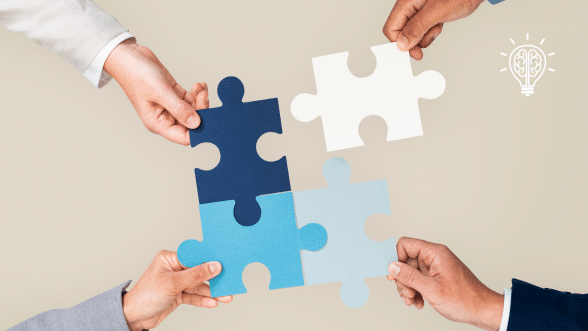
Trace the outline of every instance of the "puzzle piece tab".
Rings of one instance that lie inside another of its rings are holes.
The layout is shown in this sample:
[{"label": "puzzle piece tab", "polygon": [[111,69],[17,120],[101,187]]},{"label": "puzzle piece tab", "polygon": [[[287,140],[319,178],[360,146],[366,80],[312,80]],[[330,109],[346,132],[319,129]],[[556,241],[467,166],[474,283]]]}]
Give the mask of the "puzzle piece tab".
[{"label": "puzzle piece tab", "polygon": [[270,290],[304,285],[300,251],[304,249],[315,251],[321,249],[327,241],[326,231],[321,225],[308,223],[300,230],[296,225],[292,193],[287,192],[256,197],[262,211],[260,220],[252,226],[244,227],[236,222],[233,213],[234,201],[225,201],[200,205],[200,211],[204,241],[186,240],[178,247],[178,259],[185,267],[192,267],[208,261],[219,261],[223,267],[221,273],[210,281],[211,293],[212,297],[245,293],[246,289],[242,281],[243,270],[250,263],[259,262],[265,265],[271,273]]},{"label": "puzzle piece tab", "polygon": [[255,198],[260,195],[291,191],[286,156],[275,162],[267,162],[258,155],[256,145],[259,138],[267,132],[282,133],[279,107],[277,98],[243,103],[244,87],[241,81],[235,77],[226,77],[218,85],[218,95],[222,102],[222,107],[199,110],[198,112],[202,120],[199,128],[190,130],[191,147],[207,142],[217,145],[221,155],[219,164],[213,169],[208,171],[195,168],[195,173],[200,204],[231,200],[235,201],[235,219],[240,225],[249,226],[255,224],[259,219],[261,212]]},{"label": "puzzle piece tab", "polygon": [[381,180],[349,184],[351,169],[346,160],[336,157],[328,160],[323,167],[323,173],[329,187],[294,193],[296,215],[299,227],[315,222],[325,227],[328,237],[328,241],[325,247],[317,252],[301,252],[305,285],[311,285],[342,281],[341,296],[343,303],[355,309],[362,306],[368,301],[369,292],[364,282],[364,278],[387,275],[389,262],[397,261],[396,243],[393,237],[383,242],[374,242],[367,237],[364,228],[365,223],[369,216],[378,213],[391,215],[386,180]]},{"label": "puzzle piece tab", "polygon": [[435,71],[426,71],[415,77],[413,76],[408,52],[401,52],[394,43],[370,47],[377,60],[376,69],[371,76],[363,78],[356,77],[350,73],[347,66],[348,52],[339,53],[318,57],[312,59],[317,89],[317,95],[301,94],[294,98],[291,105],[292,115],[301,122],[308,122],[321,115],[326,143],[327,151],[331,151],[361,146],[365,145],[359,135],[358,128],[361,121],[367,116],[376,115],[384,119],[388,125],[387,141],[395,140],[423,135],[418,104],[418,98],[434,99],[440,96],[445,88],[445,80],[441,74]]}]

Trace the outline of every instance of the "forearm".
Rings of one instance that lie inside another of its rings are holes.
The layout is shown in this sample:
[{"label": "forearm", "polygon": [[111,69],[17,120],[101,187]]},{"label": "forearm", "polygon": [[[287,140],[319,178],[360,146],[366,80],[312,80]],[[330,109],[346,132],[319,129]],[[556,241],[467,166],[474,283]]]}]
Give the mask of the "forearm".
[{"label": "forearm", "polygon": [[57,309],[48,311],[35,316],[11,328],[7,331],[34,331],[38,330],[49,331],[73,330],[120,331],[128,331],[129,329],[123,312],[122,301],[122,292],[128,285],[130,281],[94,297],[68,309]]},{"label": "forearm", "polygon": [[129,37],[128,32],[116,19],[105,12],[89,0],[2,0],[0,4],[0,24],[9,30],[22,33],[45,48],[57,53],[63,58],[70,63],[96,86],[101,87],[111,78],[103,75],[102,66],[106,57],[114,46],[111,42],[118,37],[119,42]]},{"label": "forearm", "polygon": [[114,38],[127,30],[119,24],[116,19],[103,11],[90,0],[5,0],[0,3],[0,24],[12,31],[23,33],[28,37],[44,47],[57,53],[75,66],[80,72],[84,72],[98,53]]}]

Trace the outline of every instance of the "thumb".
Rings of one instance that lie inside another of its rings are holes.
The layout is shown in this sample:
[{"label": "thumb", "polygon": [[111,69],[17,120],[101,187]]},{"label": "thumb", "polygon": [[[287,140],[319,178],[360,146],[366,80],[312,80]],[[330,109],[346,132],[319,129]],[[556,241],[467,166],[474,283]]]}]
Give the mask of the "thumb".
[{"label": "thumb", "polygon": [[193,129],[197,128],[200,124],[200,117],[192,107],[185,101],[181,98],[170,88],[163,96],[160,102],[161,104],[179,123],[188,128]]},{"label": "thumb", "polygon": [[407,51],[416,46],[422,39],[425,34],[434,26],[442,20],[441,14],[444,12],[427,2],[424,7],[419,10],[405,25],[400,34],[397,40],[397,45],[401,51]]},{"label": "thumb", "polygon": [[216,276],[221,272],[222,268],[221,264],[215,261],[202,264],[189,269],[178,272],[175,274],[177,275],[175,279],[176,283],[184,290],[188,288],[193,287]]},{"label": "thumb", "polygon": [[431,288],[432,279],[424,275],[418,270],[404,263],[398,262],[392,262],[389,266],[389,271],[392,276],[399,282],[406,286],[411,288],[419,292],[424,295],[429,292],[430,286]]}]

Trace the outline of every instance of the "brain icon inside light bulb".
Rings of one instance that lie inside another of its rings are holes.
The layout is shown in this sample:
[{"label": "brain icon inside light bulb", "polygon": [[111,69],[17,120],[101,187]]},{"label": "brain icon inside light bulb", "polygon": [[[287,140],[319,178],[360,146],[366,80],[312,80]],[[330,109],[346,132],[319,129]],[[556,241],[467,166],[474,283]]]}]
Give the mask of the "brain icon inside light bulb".
[{"label": "brain icon inside light bulb", "polygon": [[522,93],[528,96],[534,93],[534,87],[537,81],[540,79],[544,72],[546,67],[546,57],[544,52],[538,47],[531,45],[524,45],[516,48],[512,51],[509,59],[510,69],[515,78],[519,81]]},{"label": "brain icon inside light bulb", "polygon": [[[529,96],[534,93],[536,83],[541,78],[547,67],[547,57],[541,48],[533,45],[523,45],[515,48],[511,53],[509,59],[509,66],[511,72],[520,85],[522,94]],[[556,53],[552,53],[547,56],[553,56]],[[554,72],[554,69],[549,68],[548,70]],[[505,68],[500,71],[505,71],[508,69]],[[529,34],[527,34],[527,41],[529,38]],[[545,40],[544,38],[540,44],[542,44]],[[505,52],[500,54],[506,56]],[[515,44],[512,38],[511,43]]]}]

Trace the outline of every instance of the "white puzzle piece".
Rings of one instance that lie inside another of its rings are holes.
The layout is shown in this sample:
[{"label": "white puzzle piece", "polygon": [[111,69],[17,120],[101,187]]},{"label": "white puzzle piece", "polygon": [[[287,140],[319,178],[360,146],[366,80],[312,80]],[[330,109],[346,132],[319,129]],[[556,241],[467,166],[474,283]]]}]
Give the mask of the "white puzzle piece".
[{"label": "white puzzle piece", "polygon": [[444,77],[436,71],[426,71],[417,76],[413,76],[408,52],[403,52],[398,49],[395,42],[371,47],[377,61],[376,69],[371,76],[363,78],[354,77],[347,68],[348,51],[319,57],[312,58],[317,90],[317,95],[304,93],[295,97],[291,105],[292,114],[298,121],[309,122],[321,115],[326,143],[327,151],[340,150],[364,145],[359,135],[358,128],[361,121],[367,116],[376,115],[384,119],[388,127],[387,141],[395,140],[423,135],[418,104],[418,98],[435,99],[443,93],[446,85]]}]

